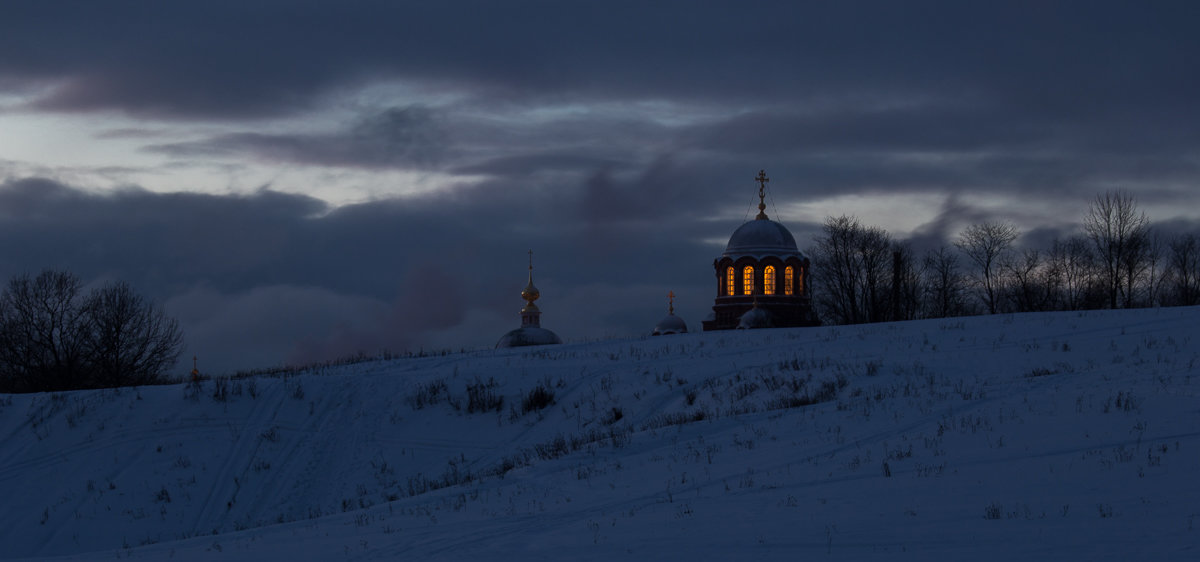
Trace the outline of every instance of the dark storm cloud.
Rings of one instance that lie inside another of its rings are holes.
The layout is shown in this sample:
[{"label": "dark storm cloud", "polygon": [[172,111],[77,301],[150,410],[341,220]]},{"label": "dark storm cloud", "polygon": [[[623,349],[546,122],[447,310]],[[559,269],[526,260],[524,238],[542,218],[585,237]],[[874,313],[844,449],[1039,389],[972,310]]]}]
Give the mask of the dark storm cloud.
[{"label": "dark storm cloud", "polygon": [[414,106],[403,108],[393,108],[360,120],[345,131],[326,134],[286,134],[238,133],[222,135],[204,140],[147,146],[144,150],[184,158],[210,156],[243,157],[248,155],[260,160],[275,162],[294,162],[309,165],[366,168],[416,168],[429,167],[442,159],[447,147],[447,139],[433,112],[425,107]]},{"label": "dark storm cloud", "polygon": [[[145,145],[144,152],[163,154],[186,161],[203,158],[251,158],[262,161],[313,166],[371,169],[444,169],[453,174],[514,176],[547,171],[590,171],[598,168],[625,169],[644,157],[645,147],[670,143],[676,132],[667,127],[626,117],[574,117],[513,121],[501,124],[490,119],[456,114],[453,110],[414,105],[367,112],[352,122],[322,133],[277,133],[245,132],[222,134],[199,140]],[[137,134],[118,131],[122,136]]]},{"label": "dark storm cloud", "polygon": [[[422,169],[516,181],[531,175],[566,174],[569,181],[601,195],[609,181],[624,182],[654,162],[669,157],[676,168],[704,169],[708,183],[729,186],[736,170],[769,168],[773,175],[801,179],[808,195],[973,191],[1077,197],[1122,182],[1194,182],[1200,139],[1200,73],[1192,72],[1200,45],[1192,29],[1200,4],[1181,2],[1136,6],[1116,2],[1056,3],[851,2],[806,4],[789,2],[502,3],[482,2],[252,3],[17,3],[0,18],[0,82],[42,90],[33,106],[50,111],[118,110],[145,118],[224,119],[233,132],[182,142],[158,142],[145,149],[192,162],[252,158],[262,162],[365,169]],[[302,116],[344,94],[383,81],[398,84],[426,105],[387,99],[367,103],[358,121],[323,132],[266,132],[236,118]],[[600,199],[594,217],[613,212],[616,202]],[[127,129],[108,134],[129,138],[139,132]]]},{"label": "dark storm cloud", "polygon": [[916,228],[908,240],[914,250],[918,252],[923,252],[952,244],[963,225],[983,222],[993,218],[984,213],[971,208],[962,203],[960,193],[956,192],[947,195],[934,218]]},{"label": "dark storm cloud", "polygon": [[263,191],[248,197],[220,197],[186,193],[154,194],[138,189],[128,189],[107,195],[90,194],[49,180],[35,178],[8,182],[0,187],[0,228],[5,234],[0,246],[9,258],[4,267],[9,275],[24,263],[26,268],[84,263],[89,267],[80,274],[101,275],[106,268],[135,274],[140,278],[156,279],[163,266],[178,267],[181,275],[171,282],[185,282],[188,275],[217,277],[233,285],[244,283],[253,265],[288,252],[288,248],[301,240],[286,237],[313,216],[327,209],[324,203],[308,197]]},{"label": "dark storm cloud", "polygon": [[1018,147],[1044,138],[1044,134],[1028,123],[1014,122],[1009,116],[987,107],[954,107],[962,103],[955,100],[931,100],[918,106],[875,108],[851,106],[816,109],[805,113],[783,111],[747,113],[716,123],[699,126],[685,134],[698,146],[712,150],[726,150],[767,155],[806,151],[837,151],[850,150],[873,152],[889,150],[932,151],[942,150],[963,151],[982,150],[999,146]]},{"label": "dark storm cloud", "polygon": [[683,145],[715,153],[786,163],[784,168],[825,194],[884,189],[897,191],[982,189],[1008,193],[1057,197],[1088,197],[1101,184],[1125,178],[1173,183],[1200,176],[1194,154],[1200,150],[1200,130],[1174,117],[1162,115],[1160,121],[1099,123],[1065,116],[1035,118],[1012,107],[996,106],[980,101],[930,99],[921,102],[874,108],[847,104],[819,107],[806,111],[786,108],[745,113],[719,121],[684,128],[678,133]]},{"label": "dark storm cloud", "polygon": [[[668,206],[654,211],[660,219],[633,224],[593,220],[579,190],[492,181],[449,194],[345,206],[334,209],[308,197],[263,190],[247,196],[160,194],[134,189],[99,196],[47,179],[24,179],[0,185],[0,277],[47,268],[69,269],[86,279],[123,279],[167,306],[185,328],[190,354],[205,355],[210,369],[326,359],[362,351],[399,350],[435,345],[455,348],[491,345],[503,332],[517,325],[528,249],[533,249],[548,324],[568,338],[637,334],[649,328],[661,313],[658,294],[671,286],[678,293],[706,293],[712,250],[698,241],[714,234]],[[655,166],[621,189],[671,182],[669,167]],[[595,292],[624,291],[631,295],[620,304],[596,310]],[[702,314],[703,300],[693,299],[694,315]],[[646,325],[630,325],[627,319],[642,317]]]},{"label": "dark storm cloud", "polygon": [[[666,288],[681,295],[680,310],[694,327],[711,303],[714,247],[755,203],[753,173],[766,168],[774,204],[813,203],[844,195],[920,194],[943,203],[913,235],[914,246],[933,247],[951,240],[963,224],[1013,216],[1005,209],[975,207],[979,197],[1056,207],[1069,225],[1098,191],[1134,185],[1143,204],[1194,201],[1200,143],[1198,4],[890,2],[250,2],[15,2],[6,3],[0,15],[0,92],[23,95],[28,103],[5,111],[133,115],[99,138],[144,141],[145,150],[170,157],[164,168],[249,168],[264,162],[288,168],[409,169],[447,173],[454,184],[434,194],[335,207],[313,198],[264,189],[249,195],[158,194],[132,187],[106,196],[13,172],[0,189],[0,275],[60,266],[90,278],[125,278],[167,304],[188,328],[190,347],[241,357],[217,365],[255,366],[388,347],[488,345],[515,324],[527,250],[533,248],[546,323],[566,338],[624,335],[648,329],[660,315]],[[346,113],[361,115],[348,123],[288,128],[303,119]],[[784,219],[803,249],[820,225]],[[1065,230],[1046,227],[1028,235],[1039,240]]]},{"label": "dark storm cloud", "polygon": [[389,78],[499,99],[539,99],[567,95],[580,99],[674,99],[791,102],[859,95],[995,96],[1026,113],[1087,115],[1154,103],[1161,108],[1187,108],[1200,94],[1200,77],[1190,71],[1197,45],[1191,23],[1197,20],[1197,5],[1184,1],[1135,6],[1120,2],[979,4],[942,2],[744,3],[708,2],[604,3],[516,2],[324,3],[326,2],[10,3],[0,27],[0,76],[53,85],[38,107],[69,111],[116,109],[136,114],[179,117],[281,115],[312,106],[332,91],[376,78]]},{"label": "dark storm cloud", "polygon": [[454,169],[454,174],[473,175],[477,174],[507,176],[515,176],[545,171],[555,171],[559,170],[574,171],[582,169],[609,169],[624,167],[624,162],[614,159],[564,151],[547,152],[489,159],[478,163],[462,166]]},{"label": "dark storm cloud", "polygon": [[169,132],[147,128],[128,127],[130,128],[120,128],[107,130],[97,134],[95,138],[100,139],[143,139],[167,136]]}]

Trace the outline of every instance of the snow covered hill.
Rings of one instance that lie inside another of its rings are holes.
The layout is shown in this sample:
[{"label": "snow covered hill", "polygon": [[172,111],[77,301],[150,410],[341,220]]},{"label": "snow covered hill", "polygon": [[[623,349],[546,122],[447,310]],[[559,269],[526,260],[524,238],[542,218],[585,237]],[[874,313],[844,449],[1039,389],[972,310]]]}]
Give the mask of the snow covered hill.
[{"label": "snow covered hill", "polygon": [[286,377],[207,381],[187,385],[36,395],[0,395],[0,557],[42,559],[309,560],[468,559],[796,559],[813,556],[862,559],[1195,559],[1200,550],[1200,307],[1131,311],[1011,315],[861,326],[695,334],[363,363]]}]

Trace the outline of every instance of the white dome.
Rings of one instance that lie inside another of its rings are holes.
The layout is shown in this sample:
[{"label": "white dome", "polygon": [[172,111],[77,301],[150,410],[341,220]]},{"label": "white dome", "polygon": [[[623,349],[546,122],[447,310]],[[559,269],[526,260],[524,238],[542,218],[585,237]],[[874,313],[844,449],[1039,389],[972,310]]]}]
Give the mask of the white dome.
[{"label": "white dome", "polygon": [[684,333],[688,332],[686,324],[681,318],[673,314],[668,314],[654,328],[652,335],[664,335]]},{"label": "white dome", "polygon": [[552,331],[536,326],[526,326],[512,330],[501,337],[495,348],[523,347],[526,346],[560,344],[562,343],[561,339]]},{"label": "white dome", "polygon": [[777,256],[800,255],[794,237],[782,224],[768,219],[758,219],[745,222],[731,235],[723,256],[736,257],[747,255],[755,256],[772,255]]}]

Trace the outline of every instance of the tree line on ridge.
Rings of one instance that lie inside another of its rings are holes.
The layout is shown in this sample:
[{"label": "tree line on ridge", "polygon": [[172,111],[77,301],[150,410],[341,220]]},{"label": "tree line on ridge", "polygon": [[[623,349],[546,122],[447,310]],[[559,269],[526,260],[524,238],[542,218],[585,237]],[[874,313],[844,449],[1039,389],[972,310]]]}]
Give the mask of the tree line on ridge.
[{"label": "tree line on ridge", "polygon": [[1016,247],[1021,232],[1012,223],[997,221],[969,225],[951,243],[916,255],[908,243],[896,240],[882,228],[865,226],[852,216],[828,217],[812,248],[814,304],[826,324],[849,324],[1015,312],[1200,305],[1200,237],[1191,232],[1165,237],[1156,232],[1131,195],[1117,190],[1096,196],[1083,218],[1082,232],[1052,242],[1048,248]]}]

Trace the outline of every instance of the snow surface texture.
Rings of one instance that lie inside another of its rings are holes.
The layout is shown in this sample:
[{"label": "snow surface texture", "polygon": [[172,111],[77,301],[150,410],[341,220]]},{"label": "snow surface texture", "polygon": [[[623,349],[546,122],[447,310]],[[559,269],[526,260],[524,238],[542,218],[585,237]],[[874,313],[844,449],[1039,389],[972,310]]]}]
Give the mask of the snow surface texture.
[{"label": "snow surface texture", "polygon": [[1200,307],[1133,311],[1011,315],[858,326],[709,333],[474,353],[360,364],[281,378],[215,380],[189,385],[35,395],[0,395],[0,556],[44,559],[303,560],[472,559],[762,559],[1010,560],[1025,559],[1200,559]]}]

